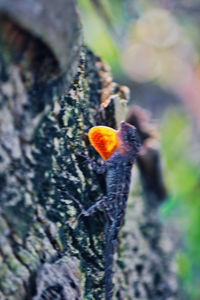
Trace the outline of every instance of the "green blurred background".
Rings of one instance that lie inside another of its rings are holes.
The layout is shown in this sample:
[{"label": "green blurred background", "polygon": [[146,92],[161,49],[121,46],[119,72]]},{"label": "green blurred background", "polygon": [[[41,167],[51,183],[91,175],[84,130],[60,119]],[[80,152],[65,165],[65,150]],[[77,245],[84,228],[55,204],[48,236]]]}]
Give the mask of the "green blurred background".
[{"label": "green blurred background", "polygon": [[78,0],[83,24],[85,42],[110,65],[113,77],[118,83],[127,85],[131,91],[131,99],[129,105],[137,104],[150,111],[159,128],[161,135],[161,144],[164,163],[165,180],[170,196],[160,209],[160,216],[166,227],[173,228],[173,240],[177,250],[176,259],[182,293],[182,299],[200,300],[200,170],[199,166],[200,160],[200,68],[199,60],[200,56],[199,24],[200,20],[200,1],[194,0],[189,1],[169,0],[156,1],[116,0]]}]

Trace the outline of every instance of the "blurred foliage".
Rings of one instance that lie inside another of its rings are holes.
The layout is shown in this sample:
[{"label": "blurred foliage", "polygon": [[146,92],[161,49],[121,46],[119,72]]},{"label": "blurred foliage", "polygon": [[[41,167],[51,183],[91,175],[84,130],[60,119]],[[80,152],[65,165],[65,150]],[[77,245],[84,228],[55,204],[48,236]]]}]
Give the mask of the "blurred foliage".
[{"label": "blurred foliage", "polygon": [[137,18],[140,10],[140,6],[137,1],[133,0],[78,0],[79,5],[82,19],[84,36],[85,42],[111,66],[112,71],[113,75],[118,77],[123,76],[123,68],[121,65],[121,52],[125,45],[125,41],[129,30],[130,23]]},{"label": "blurred foliage", "polygon": [[[78,0],[79,6],[81,10],[81,14],[83,26],[84,37],[85,41],[95,53],[99,54],[111,67],[113,72],[120,72],[121,68],[119,61],[119,52],[112,34],[112,26],[114,12],[112,15],[110,5],[108,1],[100,1],[106,13],[105,14],[106,21],[105,22],[103,11],[100,15],[97,9],[92,3],[94,1],[86,0]],[[117,5],[114,7],[119,8],[119,6]],[[109,20],[109,23],[106,22]]]},{"label": "blurred foliage", "polygon": [[193,144],[198,143],[193,134],[194,128],[192,128],[191,121],[186,115],[180,111],[171,112],[166,115],[162,127],[161,135],[162,137],[162,145],[166,163],[166,178],[169,190],[171,195],[168,200],[163,206],[161,210],[161,215],[167,222],[172,224],[175,235],[175,242],[180,239],[179,251],[177,254],[177,258],[178,268],[181,280],[181,289],[185,290],[190,299],[200,300],[200,250],[200,171],[198,162],[196,159],[196,154],[192,152]]}]

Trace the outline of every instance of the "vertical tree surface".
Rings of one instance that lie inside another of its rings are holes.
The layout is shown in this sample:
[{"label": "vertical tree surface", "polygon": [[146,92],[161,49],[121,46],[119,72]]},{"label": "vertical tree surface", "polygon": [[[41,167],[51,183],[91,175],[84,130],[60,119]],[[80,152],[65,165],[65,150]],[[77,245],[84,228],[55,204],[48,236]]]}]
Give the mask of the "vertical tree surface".
[{"label": "vertical tree surface", "polygon": [[[104,229],[105,219],[101,211],[87,218],[81,218],[77,224],[76,217],[81,211],[72,198],[78,199],[86,209],[106,193],[105,188],[104,175],[97,175],[78,153],[86,153],[97,160],[98,156],[89,144],[87,135],[88,129],[95,125],[105,125],[115,128],[114,99],[126,100],[119,86],[113,82],[107,66],[86,47],[82,45],[81,27],[75,5],[72,0],[60,0],[50,4],[49,1],[1,0],[0,5],[0,123],[0,300],[41,299],[104,299]],[[114,283],[115,283],[115,299],[173,299],[174,291],[169,283],[170,261],[166,261],[163,252],[152,246],[160,242],[161,226],[156,220],[152,226],[148,224],[149,216],[140,210],[135,218],[136,212],[129,208],[129,218],[132,222],[121,235],[122,242],[116,262]],[[148,294],[147,290],[157,286],[157,280],[159,284],[166,284],[167,288],[161,290],[160,294]],[[146,227],[155,229],[154,235],[155,241],[144,237],[144,222]],[[157,261],[153,262],[152,257],[159,259],[156,276],[152,270]],[[149,249],[142,258],[135,249]],[[142,273],[143,265],[150,266],[144,275]],[[143,205],[143,199],[140,193],[136,198]],[[139,281],[142,286],[138,289]],[[146,285],[146,292],[142,291]]]}]

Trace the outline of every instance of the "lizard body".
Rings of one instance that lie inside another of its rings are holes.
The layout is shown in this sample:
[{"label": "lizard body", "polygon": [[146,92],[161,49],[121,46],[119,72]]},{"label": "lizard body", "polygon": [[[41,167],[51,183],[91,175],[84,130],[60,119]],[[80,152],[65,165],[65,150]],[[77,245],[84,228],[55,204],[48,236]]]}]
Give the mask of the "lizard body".
[{"label": "lizard body", "polygon": [[121,227],[123,224],[127,201],[128,196],[132,165],[125,159],[121,157],[119,153],[113,155],[111,159],[115,166],[108,168],[106,176],[107,200],[107,209],[108,219],[105,228],[106,245],[105,246],[105,288],[106,300],[112,299],[112,281],[113,265],[114,255],[118,237]]},{"label": "lizard body", "polygon": [[132,166],[139,152],[141,144],[137,131],[135,127],[125,122],[121,122],[120,127],[118,131],[108,127],[100,126],[93,127],[89,132],[89,140],[105,161],[103,165],[99,166],[89,158],[87,158],[91,163],[94,169],[99,173],[106,172],[106,197],[103,198],[86,211],[82,209],[81,215],[88,216],[95,212],[96,209],[103,208],[106,217],[105,234],[106,243],[104,256],[105,258],[105,300],[111,300],[113,292],[112,275],[113,271],[114,255],[117,243],[118,236],[122,225],[123,225],[129,191],[129,187],[130,183]]}]

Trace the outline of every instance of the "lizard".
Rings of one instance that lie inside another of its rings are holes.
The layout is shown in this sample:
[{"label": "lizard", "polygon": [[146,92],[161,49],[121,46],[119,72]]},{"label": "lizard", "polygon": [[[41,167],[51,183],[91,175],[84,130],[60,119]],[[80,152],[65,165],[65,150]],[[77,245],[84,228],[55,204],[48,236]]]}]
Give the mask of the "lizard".
[{"label": "lizard", "polygon": [[105,250],[104,254],[105,264],[105,272],[104,276],[105,284],[105,300],[112,300],[113,290],[113,285],[112,281],[114,258],[115,251],[120,230],[123,224],[125,215],[130,183],[132,166],[136,159],[141,147],[140,137],[135,127],[123,121],[120,124],[120,128],[118,131],[106,126],[96,126],[91,128],[88,133],[89,140],[95,149],[101,156],[105,162],[101,165],[96,164],[91,158],[83,155],[91,164],[93,168],[96,172],[101,174],[105,172],[106,174],[106,195],[102,199],[98,201],[88,209],[84,210],[83,206],[75,199],[76,203],[80,206],[81,212],[78,217],[82,216],[88,216],[92,214],[97,210],[101,208],[104,210],[106,218],[105,233]]}]

